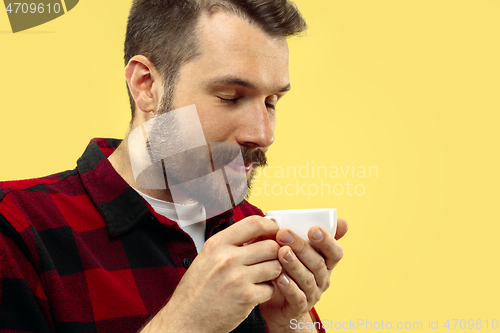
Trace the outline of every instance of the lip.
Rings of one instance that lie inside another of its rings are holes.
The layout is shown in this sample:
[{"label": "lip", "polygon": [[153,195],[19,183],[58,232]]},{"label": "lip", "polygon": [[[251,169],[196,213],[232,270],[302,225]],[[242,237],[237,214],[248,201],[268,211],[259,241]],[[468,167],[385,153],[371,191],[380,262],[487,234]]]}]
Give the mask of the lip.
[{"label": "lip", "polygon": [[244,166],[234,163],[230,163],[226,165],[226,167],[236,172],[241,173],[242,173],[244,169],[248,173],[247,168],[248,167]]},{"label": "lip", "polygon": [[230,163],[225,166],[226,167],[234,171],[234,172],[241,173],[245,172],[245,173],[247,176],[251,174],[254,166],[254,163],[251,163],[242,165],[238,163]]}]

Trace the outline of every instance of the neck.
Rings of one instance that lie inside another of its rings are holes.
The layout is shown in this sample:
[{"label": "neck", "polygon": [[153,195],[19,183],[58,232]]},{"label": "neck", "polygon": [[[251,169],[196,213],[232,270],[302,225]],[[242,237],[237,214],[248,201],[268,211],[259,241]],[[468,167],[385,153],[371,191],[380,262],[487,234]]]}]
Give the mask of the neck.
[{"label": "neck", "polygon": [[[128,145],[128,135],[122,142],[119,146],[108,158],[109,161],[113,167],[117,172],[130,186],[139,191],[147,195],[157,199],[169,202],[174,202],[169,188],[156,190],[149,189],[145,189],[138,186],[136,182],[133,174]],[[183,202],[176,202],[182,204],[188,204],[193,202],[187,198],[184,198]]]}]

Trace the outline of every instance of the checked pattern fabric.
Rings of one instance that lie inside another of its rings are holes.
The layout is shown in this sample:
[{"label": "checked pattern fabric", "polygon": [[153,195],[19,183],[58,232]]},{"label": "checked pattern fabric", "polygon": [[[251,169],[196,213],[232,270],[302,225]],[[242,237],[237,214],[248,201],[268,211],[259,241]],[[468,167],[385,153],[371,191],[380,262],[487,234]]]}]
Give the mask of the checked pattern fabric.
[{"label": "checked pattern fabric", "polygon": [[[197,253],[194,242],[175,222],[155,213],[150,205],[118,175],[107,159],[121,141],[113,139],[93,139],[73,170],[38,179],[6,182],[0,183],[0,332],[138,332],[166,303]],[[246,202],[241,206],[207,221],[206,238],[247,216],[264,214],[258,209]],[[267,332],[265,324],[257,306],[252,313],[234,332]]]}]

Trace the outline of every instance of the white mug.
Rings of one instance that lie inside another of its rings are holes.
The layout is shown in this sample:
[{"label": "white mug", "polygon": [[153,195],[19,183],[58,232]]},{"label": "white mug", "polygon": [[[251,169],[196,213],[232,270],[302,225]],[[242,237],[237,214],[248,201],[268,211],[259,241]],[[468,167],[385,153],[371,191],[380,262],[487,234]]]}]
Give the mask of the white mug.
[{"label": "white mug", "polygon": [[286,228],[290,229],[304,239],[308,241],[308,232],[311,227],[316,226],[320,226],[334,236],[335,236],[337,224],[337,218],[336,209],[293,209],[291,210],[285,210],[267,211],[265,218],[275,221],[280,228]]}]

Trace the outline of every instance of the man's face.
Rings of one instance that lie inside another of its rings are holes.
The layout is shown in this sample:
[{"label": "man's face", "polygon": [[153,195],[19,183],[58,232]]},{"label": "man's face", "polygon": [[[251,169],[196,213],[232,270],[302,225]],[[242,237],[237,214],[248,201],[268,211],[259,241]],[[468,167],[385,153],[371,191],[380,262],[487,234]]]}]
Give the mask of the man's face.
[{"label": "man's face", "polygon": [[[160,157],[169,155],[161,152],[171,149],[184,152],[171,157],[164,165],[173,199],[177,202],[175,193],[200,203],[219,212],[232,208],[226,206],[229,187],[234,204],[240,203],[250,186],[255,168],[266,163],[265,153],[274,140],[277,101],[289,90],[288,57],[288,46],[285,37],[270,37],[257,27],[236,16],[220,12],[201,16],[198,26],[200,56],[182,66],[173,99],[173,109],[177,110],[195,104],[198,116],[189,121],[183,121],[161,105],[155,123],[148,135],[150,141],[157,141],[155,146],[161,150],[152,154]],[[200,143],[199,132],[202,136],[201,141],[210,144],[210,158],[205,148],[189,150],[189,146],[198,147]],[[211,174],[212,168],[227,166],[223,175]],[[197,123],[201,125],[202,132],[191,127]],[[240,149],[243,159],[237,162]],[[172,184],[179,184],[179,189],[172,188]],[[164,121],[170,114],[172,119]],[[203,177],[210,174],[209,178]]]},{"label": "man's face", "polygon": [[217,12],[201,16],[198,28],[201,55],[182,66],[173,101],[174,108],[178,108],[195,104],[207,142],[229,142],[239,145],[243,150],[248,179],[252,174],[252,167],[260,163],[264,154],[273,142],[276,120],[276,104],[289,88],[288,57],[288,46],[285,37],[270,37],[259,28],[235,15]]}]

